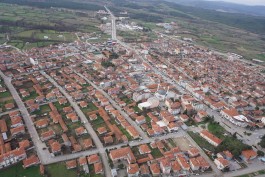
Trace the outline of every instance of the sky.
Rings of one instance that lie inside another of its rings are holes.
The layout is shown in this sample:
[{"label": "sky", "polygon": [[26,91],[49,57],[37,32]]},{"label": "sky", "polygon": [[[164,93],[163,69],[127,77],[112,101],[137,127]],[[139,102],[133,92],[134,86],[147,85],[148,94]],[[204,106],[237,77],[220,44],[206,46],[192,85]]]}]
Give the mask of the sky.
[{"label": "sky", "polygon": [[264,5],[265,7],[265,0],[208,0],[211,1],[222,1],[236,3],[240,4],[253,5]]}]

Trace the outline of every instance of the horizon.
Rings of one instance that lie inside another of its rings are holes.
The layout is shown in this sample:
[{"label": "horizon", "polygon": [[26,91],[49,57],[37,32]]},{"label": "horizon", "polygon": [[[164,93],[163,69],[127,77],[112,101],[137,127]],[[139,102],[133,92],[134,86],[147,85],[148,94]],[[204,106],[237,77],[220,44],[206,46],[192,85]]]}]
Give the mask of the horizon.
[{"label": "horizon", "polygon": [[207,1],[219,1],[223,2],[221,1],[225,2],[238,4],[252,6],[265,6],[265,1],[263,0],[204,0]]}]

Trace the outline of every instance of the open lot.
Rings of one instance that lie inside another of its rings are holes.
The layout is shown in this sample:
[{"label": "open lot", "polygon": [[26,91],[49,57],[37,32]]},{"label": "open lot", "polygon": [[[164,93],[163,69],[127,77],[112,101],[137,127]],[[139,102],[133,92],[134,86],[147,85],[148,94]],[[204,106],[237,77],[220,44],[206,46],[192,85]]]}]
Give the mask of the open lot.
[{"label": "open lot", "polygon": [[189,147],[190,143],[185,137],[184,137],[180,137],[172,139],[174,141],[175,145],[179,147],[182,151],[186,151],[191,148]]}]

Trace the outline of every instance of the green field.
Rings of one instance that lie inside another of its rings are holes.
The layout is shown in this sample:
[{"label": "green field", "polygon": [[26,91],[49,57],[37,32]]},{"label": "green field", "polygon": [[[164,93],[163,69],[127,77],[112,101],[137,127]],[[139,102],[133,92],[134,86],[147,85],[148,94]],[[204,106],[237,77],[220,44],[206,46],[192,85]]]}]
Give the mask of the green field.
[{"label": "green field", "polygon": [[67,170],[65,163],[55,163],[57,164],[53,164],[46,166],[46,170],[47,168],[48,174],[52,177],[76,177],[77,175],[77,171],[74,169]]},{"label": "green field", "polygon": [[[42,177],[39,172],[39,166],[33,167],[32,167],[25,169],[22,167],[22,163],[19,163],[11,167],[4,170],[1,170],[0,172],[0,176],[3,177]],[[56,177],[58,176],[53,176]],[[74,177],[73,175],[72,177]]]}]

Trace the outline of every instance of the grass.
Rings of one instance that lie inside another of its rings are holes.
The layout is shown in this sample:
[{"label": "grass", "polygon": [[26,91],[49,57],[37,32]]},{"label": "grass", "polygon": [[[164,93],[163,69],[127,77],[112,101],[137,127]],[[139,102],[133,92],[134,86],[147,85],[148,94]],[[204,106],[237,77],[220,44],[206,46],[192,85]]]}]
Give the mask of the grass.
[{"label": "grass", "polygon": [[219,138],[223,139],[224,137],[225,129],[216,122],[211,122],[207,125],[209,126],[207,127],[209,131],[210,132],[212,133]]},{"label": "grass", "polygon": [[41,113],[47,113],[51,111],[51,110],[48,104],[40,106]]},{"label": "grass", "polygon": [[5,91],[7,92],[0,93],[0,99],[3,98],[11,97],[12,96],[10,92],[9,91]]},{"label": "grass", "polygon": [[153,150],[152,148],[151,155],[155,158],[159,158],[163,156],[163,155],[158,148],[154,148]]},{"label": "grass", "polygon": [[29,93],[31,94],[27,97],[22,98],[25,100],[27,100],[34,99],[39,95],[34,91]]},{"label": "grass", "polygon": [[[39,166],[35,166],[25,169],[22,167],[22,163],[19,163],[15,165],[10,167],[10,168],[5,169],[0,171],[0,176],[3,177],[41,177],[40,173],[39,172]],[[55,175],[54,177],[56,177]]]},{"label": "grass", "polygon": [[264,175],[265,174],[265,170],[261,170],[256,172],[255,172],[243,175],[237,176],[235,177],[250,177]]},{"label": "grass", "polygon": [[124,129],[120,124],[118,127],[121,131],[127,138],[129,141],[133,139],[133,137],[125,130],[127,129]]},{"label": "grass", "polygon": [[77,175],[77,171],[74,169],[70,169],[69,171],[66,167],[65,163],[55,163],[57,164],[53,164],[46,166],[47,170],[50,175],[50,177],[76,177]]},{"label": "grass", "polygon": [[85,108],[81,108],[81,109],[84,114],[88,114],[86,113],[90,112],[94,111],[98,109],[92,102],[89,102],[87,107]]},{"label": "grass", "polygon": [[215,151],[215,147],[209,143],[204,139],[197,133],[194,133],[190,131],[188,131],[188,133],[191,137],[202,149],[206,149],[213,152]]}]

